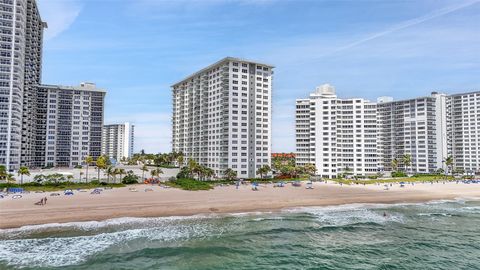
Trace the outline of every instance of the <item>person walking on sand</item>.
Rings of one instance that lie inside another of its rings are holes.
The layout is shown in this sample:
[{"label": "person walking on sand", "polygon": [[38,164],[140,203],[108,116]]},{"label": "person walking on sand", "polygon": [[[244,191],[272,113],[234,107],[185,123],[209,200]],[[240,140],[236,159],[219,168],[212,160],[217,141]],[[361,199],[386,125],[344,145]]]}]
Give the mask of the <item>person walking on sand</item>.
[{"label": "person walking on sand", "polygon": [[40,205],[44,205],[44,199],[43,197],[40,201]]},{"label": "person walking on sand", "polygon": [[46,197],[43,199],[44,201],[45,206],[47,203],[47,197]]}]

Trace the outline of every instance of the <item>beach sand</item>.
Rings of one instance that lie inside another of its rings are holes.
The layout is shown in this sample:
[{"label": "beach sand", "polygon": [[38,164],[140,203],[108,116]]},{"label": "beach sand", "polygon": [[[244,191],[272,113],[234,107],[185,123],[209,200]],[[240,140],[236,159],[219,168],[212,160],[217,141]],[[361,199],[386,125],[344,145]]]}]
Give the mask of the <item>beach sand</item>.
[{"label": "beach sand", "polygon": [[[283,188],[275,188],[271,185],[260,185],[259,191],[252,191],[250,185],[243,185],[238,189],[234,186],[221,186],[209,191],[186,191],[170,188],[163,188],[158,186],[136,185],[138,192],[130,192],[129,187],[107,190],[98,195],[93,195],[89,192],[79,192],[75,191],[75,195],[67,196],[60,192],[61,196],[51,197],[49,193],[35,193],[25,194],[19,199],[14,199],[10,196],[0,200],[0,228],[4,229],[38,224],[101,220],[122,217],[145,217],[176,216],[215,213],[226,213],[268,211],[307,206],[321,206],[360,203],[409,203],[424,202],[434,200],[464,198],[469,199],[480,198],[480,184],[446,183],[418,183],[401,187],[397,184],[385,191],[383,185],[358,185],[348,186],[330,183],[314,183],[314,189],[305,189],[305,184],[301,187],[294,187],[287,185]],[[47,205],[41,206],[33,205],[43,197],[48,197]],[[154,191],[145,192],[144,188],[150,188]]]}]

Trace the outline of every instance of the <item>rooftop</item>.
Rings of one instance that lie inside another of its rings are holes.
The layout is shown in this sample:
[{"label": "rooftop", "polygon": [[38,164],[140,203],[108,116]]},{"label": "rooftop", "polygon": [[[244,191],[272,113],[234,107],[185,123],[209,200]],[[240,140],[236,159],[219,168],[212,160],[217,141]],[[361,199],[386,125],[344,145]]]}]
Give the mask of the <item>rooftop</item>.
[{"label": "rooftop", "polygon": [[98,88],[97,88],[95,83],[86,82],[82,82],[79,86],[71,86],[55,85],[51,85],[43,84],[39,85],[40,87],[45,88],[51,89],[66,90],[88,91],[97,92],[101,92],[106,93],[106,90]]},{"label": "rooftop", "polygon": [[188,76],[174,84],[170,87],[174,87],[204,72],[226,62],[232,61],[245,62],[256,64],[272,68],[275,66],[259,62],[249,60],[240,58],[230,57],[226,57],[222,59],[198,71]]}]

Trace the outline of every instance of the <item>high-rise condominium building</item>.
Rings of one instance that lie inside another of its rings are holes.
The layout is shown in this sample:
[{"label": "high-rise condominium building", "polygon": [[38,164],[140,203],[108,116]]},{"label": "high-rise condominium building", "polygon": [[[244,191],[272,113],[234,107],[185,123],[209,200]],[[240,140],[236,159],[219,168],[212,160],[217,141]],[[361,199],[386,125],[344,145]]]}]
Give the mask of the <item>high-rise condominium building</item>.
[{"label": "high-rise condominium building", "polygon": [[271,116],[272,106],[271,102],[272,88],[272,66],[265,64],[227,57],[193,74],[173,85],[173,151],[185,153],[186,161],[190,158],[214,170],[217,175],[221,176],[226,169],[230,168],[237,172],[237,176],[243,178],[251,178],[256,176],[257,169],[264,165],[271,165]]},{"label": "high-rise condominium building", "polygon": [[[430,96],[398,101],[392,101],[392,99],[379,98],[377,107],[378,109],[378,150],[380,157],[380,171],[392,171],[392,162],[395,158],[398,164],[398,168],[420,173],[432,173],[441,168],[444,169],[443,162],[447,155],[447,142],[446,121],[447,117],[446,104],[446,95],[434,92]],[[404,164],[403,160],[405,155],[411,156],[411,164]]]},{"label": "high-rise condominium building", "polygon": [[448,156],[452,156],[454,161],[454,168],[462,170],[466,173],[480,172],[480,92],[471,92],[469,93],[454,94],[447,97],[447,114],[448,146]]},{"label": "high-rise condominium building", "polygon": [[97,88],[94,83],[81,83],[80,86],[74,87],[69,86],[47,85],[42,85],[38,86],[39,98],[37,101],[38,106],[37,119],[38,123],[36,136],[38,137],[38,142],[35,154],[36,166],[48,166],[71,167],[82,164],[86,156],[91,156],[95,159],[101,155],[102,132],[104,111],[104,101],[105,91]]},{"label": "high-rise condominium building", "polygon": [[0,164],[5,165],[10,170],[18,169],[21,164],[29,166],[32,162],[32,152],[36,144],[34,135],[35,123],[35,105],[36,93],[35,86],[40,83],[43,28],[47,26],[41,20],[35,0],[0,0],[0,32],[1,36],[0,43]]},{"label": "high-rise condominium building", "polygon": [[378,173],[377,146],[377,127],[376,104],[362,98],[341,99],[336,96],[334,87],[327,84],[319,87],[312,93],[308,99],[296,99],[296,163],[300,165],[313,164],[317,167],[317,174],[327,178],[336,178],[338,174],[347,173],[366,176]]},{"label": "high-rise condominium building", "polygon": [[104,125],[103,129],[102,138],[102,155],[105,155],[118,161],[122,160],[124,158],[129,158],[132,156],[134,147],[134,125],[127,122],[122,124],[116,124]]}]

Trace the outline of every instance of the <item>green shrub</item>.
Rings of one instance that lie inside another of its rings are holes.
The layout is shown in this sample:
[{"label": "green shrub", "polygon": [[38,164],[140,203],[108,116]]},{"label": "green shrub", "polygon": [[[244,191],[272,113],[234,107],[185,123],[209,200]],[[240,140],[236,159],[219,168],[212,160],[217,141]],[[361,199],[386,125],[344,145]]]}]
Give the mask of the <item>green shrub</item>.
[{"label": "green shrub", "polygon": [[405,172],[397,171],[396,172],[392,172],[391,175],[391,176],[395,178],[398,177],[407,177],[407,174]]},{"label": "green shrub", "polygon": [[122,181],[123,184],[136,184],[138,183],[139,177],[135,175],[131,174],[129,174],[125,176]]},{"label": "green shrub", "polygon": [[182,189],[185,190],[189,190],[193,191],[198,190],[209,190],[213,188],[212,184],[202,181],[200,181],[188,178],[180,178],[173,181],[172,181],[165,183],[169,186]]},{"label": "green shrub", "polygon": [[186,179],[190,177],[190,173],[188,168],[186,167],[182,167],[180,171],[179,172],[176,177],[178,178],[176,179]]}]

